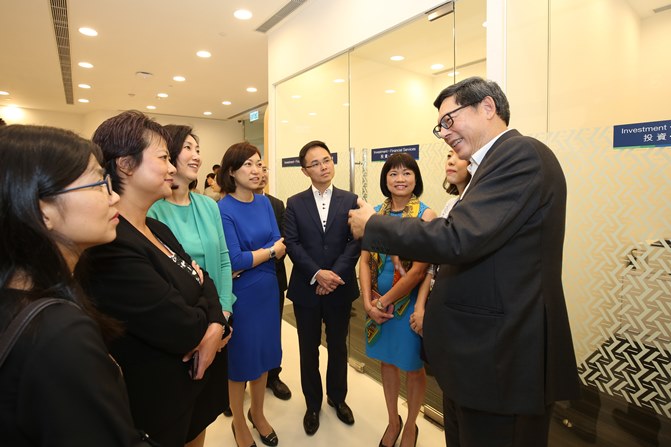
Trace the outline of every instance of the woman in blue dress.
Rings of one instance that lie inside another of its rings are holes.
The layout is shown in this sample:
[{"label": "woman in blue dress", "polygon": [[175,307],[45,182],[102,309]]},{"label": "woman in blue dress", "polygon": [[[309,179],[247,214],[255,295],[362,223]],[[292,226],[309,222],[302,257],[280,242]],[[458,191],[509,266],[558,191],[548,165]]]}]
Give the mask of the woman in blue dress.
[{"label": "woman in blue dress", "polygon": [[[385,254],[363,251],[358,268],[364,307],[368,315],[366,326],[366,353],[369,357],[380,360],[383,386],[388,413],[388,425],[380,442],[380,446],[393,446],[401,434],[401,446],[411,446],[416,444],[418,429],[415,423],[423,399],[426,386],[426,376],[420,355],[421,345],[420,337],[410,328],[409,319],[415,308],[418,286],[426,275],[427,263],[400,260],[406,275],[395,269],[391,257]],[[375,208],[377,213],[405,218],[419,218],[428,221],[436,217],[435,213],[418,199],[424,188],[418,165],[410,155],[402,153],[390,156],[383,166],[380,179],[381,190],[387,199]],[[405,431],[397,405],[400,387],[400,369],[407,372],[407,396],[408,412]]]},{"label": "woman in blue dress", "polygon": [[245,447],[255,445],[252,435],[244,419],[243,407],[245,382],[249,382],[251,406],[246,416],[258,432],[264,445],[274,446],[278,444],[278,437],[264,416],[263,405],[268,371],[279,366],[281,361],[280,320],[277,299],[279,292],[275,271],[275,259],[285,255],[285,247],[270,203],[266,196],[254,194],[261,180],[263,167],[259,150],[251,144],[245,142],[235,144],[226,150],[216,181],[227,195],[218,202],[233,272],[233,291],[237,299],[233,305],[234,332],[228,346],[229,352],[229,389],[230,405],[233,415],[233,432],[238,446]]}]

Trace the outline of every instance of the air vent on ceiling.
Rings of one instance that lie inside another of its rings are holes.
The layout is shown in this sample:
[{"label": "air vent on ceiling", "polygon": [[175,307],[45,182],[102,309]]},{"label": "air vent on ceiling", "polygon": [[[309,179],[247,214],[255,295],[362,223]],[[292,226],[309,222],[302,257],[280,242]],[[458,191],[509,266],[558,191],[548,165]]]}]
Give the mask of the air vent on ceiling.
[{"label": "air vent on ceiling", "polygon": [[51,12],[61,69],[62,78],[66,102],[68,104],[73,104],[73,91],[71,65],[69,33],[67,4],[67,0],[50,0]]},{"label": "air vent on ceiling", "polygon": [[289,15],[296,9],[308,0],[291,0],[275,14],[255,30],[264,33],[268,32],[271,29],[277,24]]}]

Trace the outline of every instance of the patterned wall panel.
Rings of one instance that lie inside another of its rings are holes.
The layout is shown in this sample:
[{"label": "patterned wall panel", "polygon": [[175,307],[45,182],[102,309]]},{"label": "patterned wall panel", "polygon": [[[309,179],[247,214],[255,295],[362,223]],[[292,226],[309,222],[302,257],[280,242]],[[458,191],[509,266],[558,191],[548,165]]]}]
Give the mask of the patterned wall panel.
[{"label": "patterned wall panel", "polygon": [[667,148],[613,150],[612,145],[612,126],[554,132],[535,136],[544,141],[555,151],[565,171],[568,187],[567,225],[564,259],[564,284],[582,382],[603,392],[671,418],[671,249],[667,240],[671,237],[671,151]]}]

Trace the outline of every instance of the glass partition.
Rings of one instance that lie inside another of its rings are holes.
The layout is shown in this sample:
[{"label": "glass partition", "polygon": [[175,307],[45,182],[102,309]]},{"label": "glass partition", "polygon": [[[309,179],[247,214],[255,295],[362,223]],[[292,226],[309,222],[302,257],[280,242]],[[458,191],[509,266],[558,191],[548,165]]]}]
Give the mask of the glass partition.
[{"label": "glass partition", "polygon": [[[505,89],[511,104],[511,126],[544,141],[557,154],[567,178],[568,196],[563,279],[583,390],[582,400],[556,404],[550,431],[550,446],[610,445],[671,445],[671,232],[670,227],[671,159],[666,80],[671,67],[667,52],[671,11],[657,0],[552,0],[545,2],[507,0]],[[350,185],[346,150],[353,148],[355,191],[371,203],[380,203],[379,178],[382,163],[371,160],[371,149],[416,145],[425,185],[424,202],[439,211],[446,198],[441,187],[446,146],[430,134],[436,118],[431,102],[443,87],[472,75],[486,76],[485,0],[456,1],[454,12],[431,23],[423,16],[277,86],[276,94],[277,166],[310,139],[325,139],[340,155],[335,184],[343,189]],[[365,356],[362,307],[359,300],[354,305],[350,337],[350,364],[379,380],[379,365]],[[277,183],[279,196],[284,199],[308,186],[297,168],[283,168]],[[633,147],[615,148],[616,125],[634,124],[632,132],[641,134],[641,142]],[[440,421],[440,390],[432,381],[425,400],[425,413]]]},{"label": "glass partition", "polygon": [[[335,185],[348,190],[350,175],[354,176],[354,192],[373,204],[381,203],[383,197],[379,187],[379,176],[384,161],[371,161],[371,151],[376,148],[416,145],[425,186],[421,200],[439,213],[448,197],[442,187],[447,148],[444,142],[437,140],[431,132],[436,120],[436,111],[432,104],[438,93],[446,86],[473,75],[486,76],[486,0],[471,0],[456,3],[453,12],[432,22],[423,15],[394,30],[354,48],[346,53],[279,84],[276,89],[276,165],[279,174],[283,159],[297,155],[303,144],[313,139],[323,139],[338,156]],[[350,365],[380,381],[380,363],[365,356],[364,328],[365,316],[361,300],[356,300],[353,307],[349,341],[350,351]],[[306,188],[309,183],[298,168],[283,167],[277,182],[277,195],[284,199]],[[424,408],[426,415],[442,424],[442,396],[435,380],[430,376]],[[348,147],[353,152],[354,169],[349,173]],[[401,394],[405,397],[405,380],[403,376]],[[285,316],[292,320],[291,309],[286,309]]]},{"label": "glass partition", "polygon": [[[583,391],[582,400],[557,404],[551,432],[552,445],[598,445],[619,446],[642,445],[671,445],[671,229],[669,225],[671,186],[671,152],[666,144],[671,135],[663,126],[669,126],[667,80],[671,65],[667,54],[671,14],[664,1],[610,0],[532,2],[515,0],[508,1],[508,90],[514,127],[543,140],[555,151],[564,169],[568,186],[567,222],[564,258],[564,283]],[[637,147],[615,148],[616,125],[634,124],[641,137]],[[665,120],[660,126],[642,124]]]}]

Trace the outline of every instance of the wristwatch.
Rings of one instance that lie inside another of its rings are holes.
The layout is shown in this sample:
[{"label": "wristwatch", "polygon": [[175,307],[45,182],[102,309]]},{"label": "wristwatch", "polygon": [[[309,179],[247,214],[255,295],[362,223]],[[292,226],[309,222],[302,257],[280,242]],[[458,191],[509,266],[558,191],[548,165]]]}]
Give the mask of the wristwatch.
[{"label": "wristwatch", "polygon": [[382,302],[381,299],[378,299],[376,303],[376,308],[382,311],[384,311],[386,307]]},{"label": "wristwatch", "polygon": [[276,257],[276,253],[274,248],[272,247],[269,249],[270,253],[270,259],[274,259]]}]

